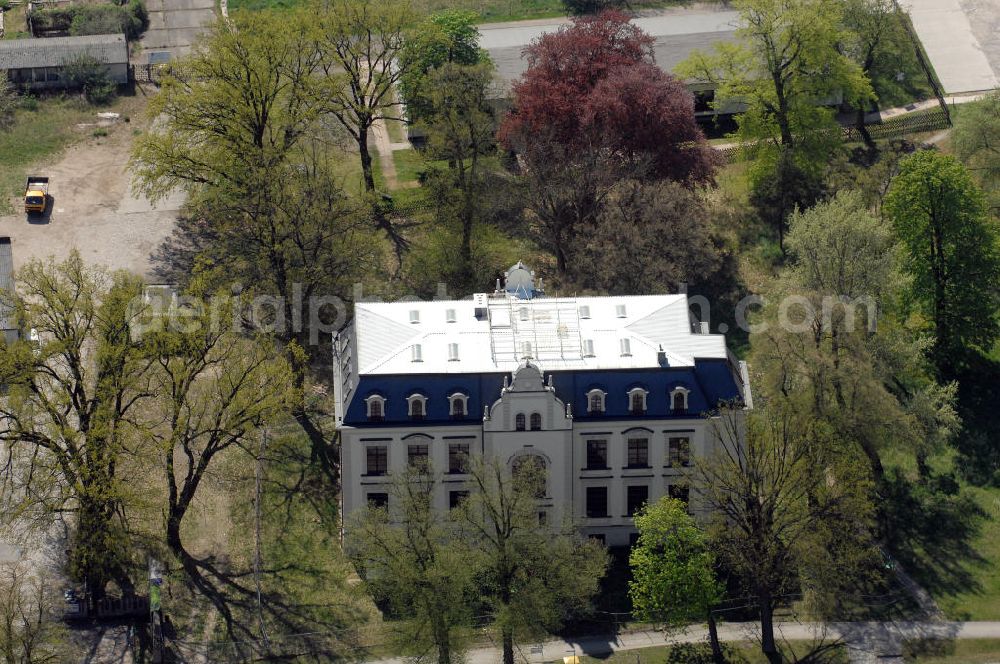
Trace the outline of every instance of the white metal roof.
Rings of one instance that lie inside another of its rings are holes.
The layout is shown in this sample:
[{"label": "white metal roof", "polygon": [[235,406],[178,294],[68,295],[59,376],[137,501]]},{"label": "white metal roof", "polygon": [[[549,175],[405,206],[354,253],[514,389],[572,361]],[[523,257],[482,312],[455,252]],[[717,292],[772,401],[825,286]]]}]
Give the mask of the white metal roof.
[{"label": "white metal roof", "polygon": [[[662,345],[668,366],[693,366],[695,358],[726,359],[727,353],[724,335],[692,333],[686,295],[671,295],[520,299],[507,295],[477,296],[478,300],[401,302],[360,302],[355,304],[354,336],[360,375],[482,373],[513,370],[528,354],[545,370],[593,370],[661,367],[657,353]],[[449,359],[449,344],[458,344],[458,359]],[[477,319],[476,309],[485,305],[488,314]],[[414,361],[413,345],[420,345],[419,361]],[[589,307],[589,317],[580,317],[580,307]],[[455,322],[448,322],[448,311],[453,309]],[[584,356],[590,345],[592,341],[593,356]]]}]

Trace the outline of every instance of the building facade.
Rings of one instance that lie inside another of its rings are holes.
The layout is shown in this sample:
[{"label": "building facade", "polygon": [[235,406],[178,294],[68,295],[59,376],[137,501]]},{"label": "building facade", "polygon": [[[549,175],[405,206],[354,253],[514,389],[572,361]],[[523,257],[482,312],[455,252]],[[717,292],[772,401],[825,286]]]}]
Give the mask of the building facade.
[{"label": "building facade", "polygon": [[448,509],[468,494],[467,458],[477,455],[498,458],[513,468],[526,457],[542,464],[546,472],[545,494],[539,498],[539,517],[557,520],[570,517],[582,532],[612,545],[628,545],[635,532],[631,515],[644,503],[669,494],[687,501],[684,469],[695,456],[708,454],[715,443],[713,420],[704,415],[724,401],[752,405],[745,366],[727,351],[723,335],[705,333],[692,320],[686,295],[548,298],[535,286],[533,274],[520,263],[512,267],[494,293],[478,294],[467,300],[410,302],[358,302],[353,321],[334,338],[337,425],[341,432],[343,512],[346,516],[370,502],[391,506],[391,476],[413,465],[428,465],[439,478],[435,501],[438,509]]}]

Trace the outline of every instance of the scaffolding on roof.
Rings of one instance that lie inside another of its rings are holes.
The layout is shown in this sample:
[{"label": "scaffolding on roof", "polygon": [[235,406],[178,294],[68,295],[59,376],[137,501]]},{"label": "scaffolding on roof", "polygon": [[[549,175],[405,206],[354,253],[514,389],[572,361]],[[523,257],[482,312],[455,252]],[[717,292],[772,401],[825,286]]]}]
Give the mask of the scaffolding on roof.
[{"label": "scaffolding on roof", "polygon": [[508,295],[503,297],[490,297],[487,304],[487,311],[490,327],[491,353],[495,363],[509,362],[517,363],[524,359],[545,360],[583,360],[578,304],[574,298],[544,298],[522,299]]}]

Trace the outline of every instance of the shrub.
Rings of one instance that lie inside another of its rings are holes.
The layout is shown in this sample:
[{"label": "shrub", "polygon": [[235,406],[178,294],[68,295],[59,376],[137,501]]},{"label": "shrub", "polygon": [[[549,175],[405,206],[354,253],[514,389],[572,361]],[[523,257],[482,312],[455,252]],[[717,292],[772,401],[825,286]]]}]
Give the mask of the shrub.
[{"label": "shrub", "polygon": [[116,89],[115,83],[108,78],[106,67],[90,56],[81,56],[64,65],[63,74],[68,86],[82,90],[85,97],[91,104],[99,105],[108,103],[114,96]]},{"label": "shrub", "polygon": [[5,76],[0,75],[0,130],[7,129],[13,121],[14,113],[18,105],[18,97],[14,89]]},{"label": "shrub", "polygon": [[130,0],[122,6],[112,4],[100,5],[74,5],[63,7],[36,9],[30,13],[29,20],[34,34],[56,31],[68,33],[75,36],[124,32],[129,40],[136,40],[148,26],[148,13],[142,0]]}]

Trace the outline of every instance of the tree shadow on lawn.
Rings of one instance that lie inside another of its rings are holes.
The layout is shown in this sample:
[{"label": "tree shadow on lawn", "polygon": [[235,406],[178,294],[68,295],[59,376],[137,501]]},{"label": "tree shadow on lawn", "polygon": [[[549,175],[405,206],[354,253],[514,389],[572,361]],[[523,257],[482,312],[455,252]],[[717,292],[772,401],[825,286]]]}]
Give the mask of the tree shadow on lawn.
[{"label": "tree shadow on lawn", "polygon": [[882,520],[886,541],[893,555],[921,586],[935,596],[974,592],[982,590],[975,573],[977,567],[989,566],[990,562],[982,557],[972,545],[988,516],[972,496],[962,491],[952,475],[937,475],[921,481],[911,481],[895,468],[886,473],[881,493],[883,501],[881,506]]}]

